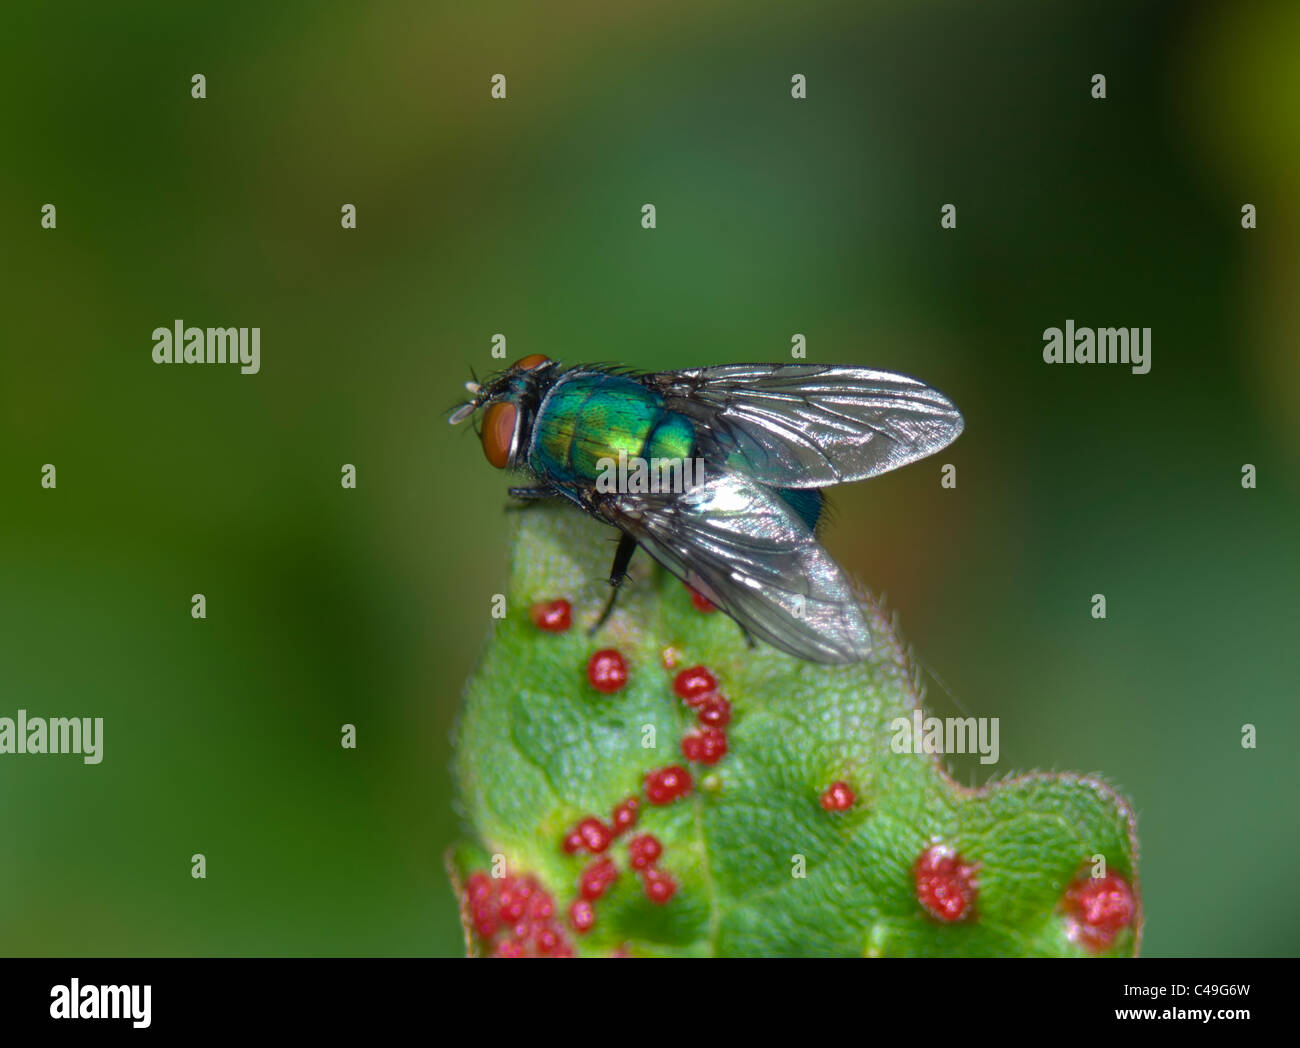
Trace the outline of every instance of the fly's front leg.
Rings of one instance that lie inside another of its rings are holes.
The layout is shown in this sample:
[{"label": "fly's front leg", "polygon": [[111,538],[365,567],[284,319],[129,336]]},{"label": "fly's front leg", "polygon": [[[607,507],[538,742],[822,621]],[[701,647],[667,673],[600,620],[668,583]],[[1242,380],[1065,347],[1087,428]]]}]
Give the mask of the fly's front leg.
[{"label": "fly's front leg", "polygon": [[507,511],[520,511],[532,507],[542,500],[558,498],[559,496],[553,489],[543,486],[516,486],[508,489],[508,493],[511,497],[520,501],[516,503],[508,503],[506,507]]},{"label": "fly's front leg", "polygon": [[636,548],[636,541],[625,533],[621,533],[610,574],[609,581],[612,591],[598,620],[589,630],[589,634],[594,634],[607,620],[612,612],[619,588],[627,576],[628,566]]}]

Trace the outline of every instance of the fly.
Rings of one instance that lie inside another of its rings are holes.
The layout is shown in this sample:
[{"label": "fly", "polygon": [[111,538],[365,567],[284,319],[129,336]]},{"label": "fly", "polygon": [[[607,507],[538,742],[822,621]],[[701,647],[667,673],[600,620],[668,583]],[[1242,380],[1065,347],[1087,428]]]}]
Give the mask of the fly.
[{"label": "fly", "polygon": [[484,455],[494,467],[525,472],[533,483],[510,491],[521,499],[564,498],[621,533],[609,578],[616,592],[637,546],[735,620],[747,633],[803,659],[832,665],[859,661],[870,653],[870,634],[851,583],[815,537],[824,507],[823,488],[876,476],[942,450],[963,431],[962,415],[942,393],[903,374],[849,366],[802,364],[737,364],[652,373],[598,365],[564,365],[534,354],[481,383],[466,383],[473,399],[452,411],[452,425],[482,412],[480,432]]}]

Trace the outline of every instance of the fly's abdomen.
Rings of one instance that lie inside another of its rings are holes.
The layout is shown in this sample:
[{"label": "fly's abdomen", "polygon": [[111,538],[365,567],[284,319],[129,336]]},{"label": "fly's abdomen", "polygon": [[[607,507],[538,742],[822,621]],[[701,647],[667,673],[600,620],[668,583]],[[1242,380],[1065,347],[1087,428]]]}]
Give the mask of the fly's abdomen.
[{"label": "fly's abdomen", "polygon": [[667,411],[660,396],[634,380],[617,375],[587,374],[565,379],[550,392],[535,422],[530,464],[534,471],[560,482],[593,483],[611,464],[618,465],[621,453],[626,459],[687,458],[694,452],[695,430],[686,417]]}]

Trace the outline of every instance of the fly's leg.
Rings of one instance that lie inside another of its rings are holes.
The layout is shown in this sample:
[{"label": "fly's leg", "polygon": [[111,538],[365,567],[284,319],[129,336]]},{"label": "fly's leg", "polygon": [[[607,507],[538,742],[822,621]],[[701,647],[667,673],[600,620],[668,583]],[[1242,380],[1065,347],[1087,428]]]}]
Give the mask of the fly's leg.
[{"label": "fly's leg", "polygon": [[745,639],[749,648],[752,649],[756,648],[756,643],[754,638],[746,628],[737,621],[737,625]]},{"label": "fly's leg", "polygon": [[612,591],[599,618],[589,631],[593,635],[607,620],[612,612],[619,588],[627,576],[627,570],[636,546],[636,541],[625,533],[621,533],[609,578]]},{"label": "fly's leg", "polygon": [[559,497],[552,489],[542,486],[517,486],[508,489],[508,493],[511,497],[520,501],[516,503],[508,503],[506,507],[507,511],[520,511],[530,508],[543,500]]}]

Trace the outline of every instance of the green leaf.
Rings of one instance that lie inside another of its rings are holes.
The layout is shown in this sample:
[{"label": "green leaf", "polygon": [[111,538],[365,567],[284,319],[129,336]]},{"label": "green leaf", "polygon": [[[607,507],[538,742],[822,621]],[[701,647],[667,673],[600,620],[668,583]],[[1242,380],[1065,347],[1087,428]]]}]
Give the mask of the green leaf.
[{"label": "green leaf", "polygon": [[[921,708],[916,673],[888,618],[874,601],[864,600],[875,646],[872,658],[856,666],[828,667],[800,661],[762,644],[752,649],[729,617],[697,611],[685,586],[639,554],[610,621],[588,636],[606,598],[613,532],[571,509],[536,506],[520,513],[506,608],[466,693],[456,741],[455,771],[462,814],[474,839],[449,853],[449,870],[459,895],[470,872],[490,868],[534,876],[555,900],[556,920],[579,954],[690,955],[1134,955],[1140,936],[1134,819],[1128,804],[1100,779],[1068,774],[1028,774],[972,790],[955,784],[934,756],[894,751],[899,722]],[[575,936],[564,918],[590,854],[565,855],[561,842],[582,817],[594,816],[607,823],[615,804],[639,796],[639,823],[608,849],[621,874],[609,893],[595,903],[596,925]],[[709,667],[732,706],[727,755],[715,766],[689,765],[680,752],[681,737],[696,727],[695,715],[671,688],[675,672],[695,664]],[[1095,870],[1098,856],[1133,894],[1133,917],[1108,940],[1080,937],[1065,893]],[[916,860],[937,843],[974,868],[974,898],[958,921],[939,921],[918,900]],[[667,904],[652,903],[628,863],[627,838],[651,833],[664,844],[659,864],[679,887]],[[662,807],[647,803],[642,782],[648,770],[674,764],[690,766],[695,785],[690,795]],[[630,668],[627,686],[608,696],[595,690],[585,676],[589,655],[604,647],[619,650]],[[565,632],[545,632],[532,622],[530,606],[561,597],[572,602],[574,626]],[[848,783],[857,798],[847,811],[824,811],[819,798],[836,781]],[[475,933],[462,897],[470,953],[487,953],[493,946]]]}]

